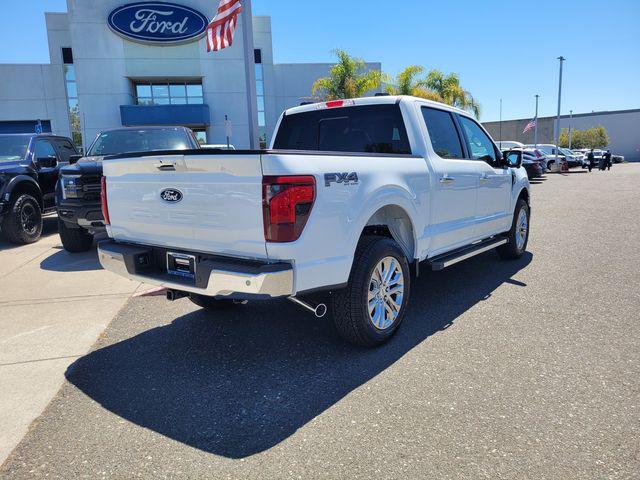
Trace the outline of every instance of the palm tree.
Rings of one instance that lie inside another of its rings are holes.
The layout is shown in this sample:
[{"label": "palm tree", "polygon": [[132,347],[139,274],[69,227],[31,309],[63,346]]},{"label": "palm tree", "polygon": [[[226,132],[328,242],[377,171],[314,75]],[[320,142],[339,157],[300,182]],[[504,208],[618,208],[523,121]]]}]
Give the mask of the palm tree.
[{"label": "palm tree", "polygon": [[312,86],[312,95],[322,100],[329,100],[361,97],[368,91],[376,89],[381,85],[382,73],[376,70],[367,70],[365,62],[361,59],[352,57],[343,50],[338,49],[333,52],[338,58],[338,62],[331,68],[329,76],[317,79]]},{"label": "palm tree", "polygon": [[437,69],[433,69],[428,73],[425,84],[428,89],[435,92],[448,104],[471,112],[478,118],[480,114],[480,105],[469,92],[463,89],[460,84],[459,77],[454,73],[445,75]]},{"label": "palm tree", "polygon": [[445,103],[444,99],[435,91],[428,88],[426,80],[418,77],[424,72],[424,67],[417,65],[413,65],[407,67],[395,77],[395,85],[388,85],[386,89],[389,94],[394,95],[409,95]]}]

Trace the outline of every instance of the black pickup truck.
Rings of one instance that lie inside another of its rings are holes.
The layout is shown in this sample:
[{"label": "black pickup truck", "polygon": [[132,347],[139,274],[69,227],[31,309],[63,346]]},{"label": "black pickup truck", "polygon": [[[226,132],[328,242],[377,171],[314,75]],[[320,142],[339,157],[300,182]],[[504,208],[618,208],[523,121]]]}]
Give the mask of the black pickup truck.
[{"label": "black pickup truck", "polygon": [[94,235],[105,230],[103,215],[101,211],[100,196],[102,172],[102,162],[112,155],[135,152],[148,152],[156,150],[184,150],[201,148],[193,133],[189,128],[178,126],[152,126],[150,127],[126,127],[104,131],[97,135],[84,157],[76,163],[61,170],[60,181],[56,190],[56,200],[58,215],[59,231],[63,246],[68,252],[80,252],[90,250]]},{"label": "black pickup truck", "polygon": [[0,139],[0,232],[9,241],[15,243],[33,243],[40,238],[43,226],[42,215],[56,211],[54,195],[60,169],[65,166],[73,163],[81,157],[70,139],[65,137],[48,134],[1,134]]}]

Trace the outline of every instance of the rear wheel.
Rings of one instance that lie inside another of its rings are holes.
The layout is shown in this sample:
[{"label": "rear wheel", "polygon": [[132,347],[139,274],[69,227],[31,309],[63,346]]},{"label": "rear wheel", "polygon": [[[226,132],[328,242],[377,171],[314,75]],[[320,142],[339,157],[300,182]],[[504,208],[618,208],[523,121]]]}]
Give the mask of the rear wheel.
[{"label": "rear wheel", "polygon": [[529,206],[524,199],[520,198],[517,203],[511,228],[507,235],[508,241],[507,243],[497,248],[498,254],[504,259],[519,259],[524,253],[528,244],[529,230],[529,218],[530,210]]},{"label": "rear wheel", "polygon": [[352,343],[364,346],[375,346],[384,343],[396,332],[406,313],[410,290],[410,272],[406,257],[396,242],[389,238],[376,236],[366,236],[360,242],[357,248],[347,288],[334,292],[331,298],[331,306],[335,325],[338,332],[343,338]]},{"label": "rear wheel", "polygon": [[218,299],[211,297],[199,294],[191,293],[188,298],[195,304],[209,311],[223,310],[228,309],[238,304],[230,299]]},{"label": "rear wheel", "polygon": [[9,241],[13,243],[22,244],[34,243],[40,238],[43,226],[41,210],[39,203],[32,195],[24,194],[17,197],[14,201],[4,219],[2,229],[4,234]]},{"label": "rear wheel", "polygon": [[58,218],[58,225],[59,233],[64,249],[71,253],[83,252],[87,251],[91,248],[93,241],[93,235],[89,233],[83,228],[69,228],[64,221]]}]

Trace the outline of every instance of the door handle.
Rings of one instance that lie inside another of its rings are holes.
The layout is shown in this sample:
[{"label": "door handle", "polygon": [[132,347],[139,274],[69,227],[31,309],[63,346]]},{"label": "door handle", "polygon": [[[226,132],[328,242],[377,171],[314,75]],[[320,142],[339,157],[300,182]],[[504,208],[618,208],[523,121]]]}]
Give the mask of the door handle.
[{"label": "door handle", "polygon": [[158,169],[164,171],[173,171],[175,170],[175,166],[174,164],[170,164],[159,162],[160,163],[155,163],[154,166]]},{"label": "door handle", "polygon": [[439,180],[440,183],[443,184],[450,184],[454,182],[455,180],[454,178],[449,176],[450,175],[444,174]]},{"label": "door handle", "polygon": [[480,176],[480,180],[481,182],[485,182],[489,181],[490,178],[488,174],[484,173]]}]

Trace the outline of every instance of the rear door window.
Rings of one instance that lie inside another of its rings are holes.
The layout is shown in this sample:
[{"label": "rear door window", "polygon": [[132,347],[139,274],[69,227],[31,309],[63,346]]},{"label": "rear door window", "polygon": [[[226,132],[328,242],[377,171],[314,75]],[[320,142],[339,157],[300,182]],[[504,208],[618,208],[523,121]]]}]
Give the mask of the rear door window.
[{"label": "rear door window", "polygon": [[452,116],[449,112],[433,108],[426,107],[422,107],[422,113],[429,135],[432,146],[436,154],[442,158],[447,158],[460,159],[464,158],[461,141]]},{"label": "rear door window", "polygon": [[323,109],[288,115],[283,117],[274,142],[274,148],[280,149],[366,153],[410,154],[411,152],[406,130],[399,105],[395,104],[383,104]]}]

